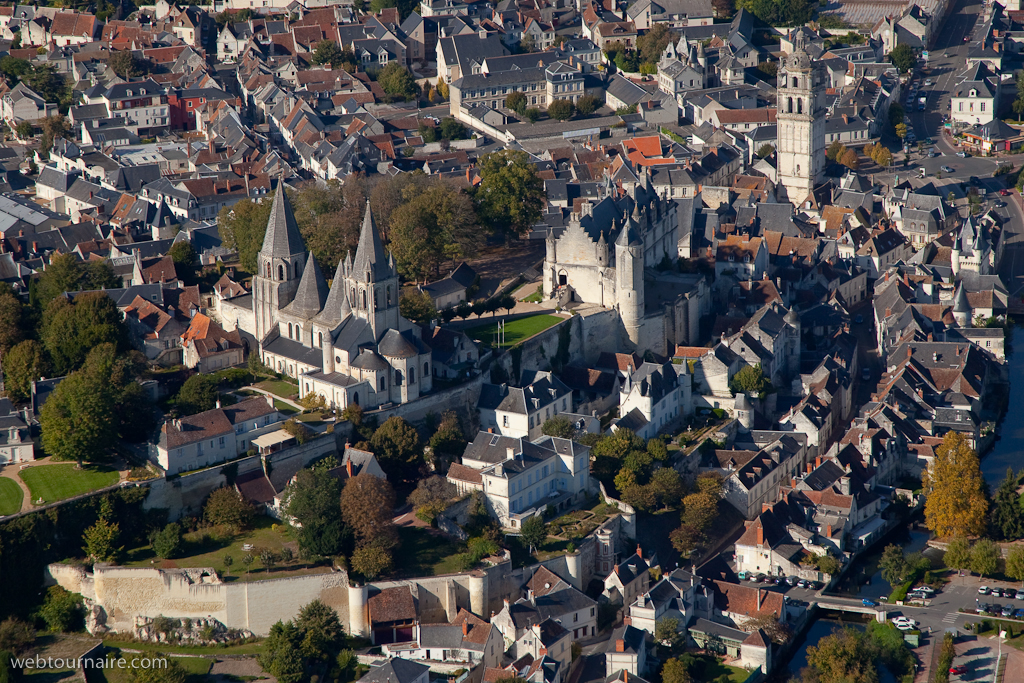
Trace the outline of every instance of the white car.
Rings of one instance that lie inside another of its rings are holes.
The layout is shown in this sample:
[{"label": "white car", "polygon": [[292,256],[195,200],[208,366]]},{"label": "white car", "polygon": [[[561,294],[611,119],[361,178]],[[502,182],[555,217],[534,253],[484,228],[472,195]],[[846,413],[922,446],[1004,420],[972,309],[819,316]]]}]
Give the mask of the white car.
[{"label": "white car", "polygon": [[893,624],[900,630],[912,630],[916,625],[915,621],[907,617],[903,616],[899,616],[892,619]]},{"label": "white car", "polygon": [[912,589],[916,592],[920,592],[925,593],[930,595],[935,593],[935,591],[932,587],[925,585]]}]

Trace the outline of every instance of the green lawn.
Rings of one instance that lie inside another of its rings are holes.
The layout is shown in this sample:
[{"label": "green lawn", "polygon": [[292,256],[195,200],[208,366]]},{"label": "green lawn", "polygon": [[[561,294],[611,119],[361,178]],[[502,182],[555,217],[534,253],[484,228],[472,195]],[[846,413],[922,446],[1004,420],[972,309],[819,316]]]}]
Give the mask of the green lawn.
[{"label": "green lawn", "polygon": [[398,530],[401,545],[394,555],[396,573],[399,577],[443,575],[460,571],[455,563],[454,556],[466,551],[465,544],[452,541],[442,536],[434,534],[423,528],[417,527],[403,527]]},{"label": "green lawn", "polygon": [[282,380],[266,380],[254,385],[258,388],[284,398],[292,399],[298,396],[298,385]]},{"label": "green lawn", "polygon": [[743,683],[749,677],[750,672],[738,667],[728,666],[724,664],[717,658],[706,655],[700,655],[696,657],[696,662],[691,672],[694,676],[694,680],[707,681],[716,681],[723,675],[727,675],[732,683]]},{"label": "green lawn", "polygon": [[[291,539],[287,526],[280,525],[274,530],[275,522],[268,517],[258,516],[254,529],[229,537],[220,537],[209,529],[185,534],[186,547],[184,556],[168,560],[158,559],[148,544],[129,551],[125,566],[146,567],[158,566],[168,568],[201,568],[210,567],[216,570],[223,579],[229,581],[250,581],[326,572],[329,568],[310,566],[296,559],[287,564],[280,561],[268,572],[259,560],[259,550],[268,549],[279,555],[286,545],[293,553],[293,557],[297,557],[297,545]],[[256,558],[247,572],[241,559],[247,554],[251,554]],[[233,563],[228,572],[224,562],[225,556],[231,556]],[[253,545],[253,550],[242,549],[245,544]]]},{"label": "green lawn", "polygon": [[[557,315],[539,314],[510,321],[506,324],[504,332],[504,342],[499,346],[504,347],[510,347],[543,331],[566,319]],[[495,345],[496,333],[498,329],[497,321],[487,324],[479,325],[466,329],[466,333],[470,338],[481,341],[485,345]]]},{"label": "green lawn", "polygon": [[512,294],[517,300],[534,303],[540,303],[543,298],[543,285],[532,283],[525,283],[516,289]]},{"label": "green lawn", "polygon": [[0,478],[0,516],[10,515],[19,512],[21,508],[23,500],[23,492],[16,482],[7,478]]},{"label": "green lawn", "polygon": [[[200,657],[174,657],[169,659],[187,673],[186,680],[196,682],[205,680],[213,666],[214,660]],[[153,649],[145,648],[150,643],[109,643],[114,647],[122,646],[132,649],[144,650],[143,654],[125,653],[116,659],[130,662],[134,659],[147,658],[150,652],[157,651],[162,655],[177,653],[178,648],[171,647],[166,644],[153,644]],[[128,683],[131,679],[126,663],[125,669],[114,667],[95,670],[97,674],[96,679],[97,683]],[[194,648],[204,650],[203,654],[212,654],[211,648]],[[226,649],[217,649],[218,653],[227,653]]]},{"label": "green lawn", "polygon": [[22,469],[18,474],[29,488],[33,502],[41,499],[47,503],[61,500],[113,485],[119,481],[119,475],[116,470],[105,466],[88,465],[78,471],[74,463],[51,465],[40,465]]}]

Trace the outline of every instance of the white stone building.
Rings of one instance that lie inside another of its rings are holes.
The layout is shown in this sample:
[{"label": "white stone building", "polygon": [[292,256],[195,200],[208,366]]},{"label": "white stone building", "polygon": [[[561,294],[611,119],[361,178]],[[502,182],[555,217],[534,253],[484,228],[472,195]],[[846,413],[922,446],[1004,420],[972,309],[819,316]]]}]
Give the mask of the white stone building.
[{"label": "white stone building", "polygon": [[778,164],[778,192],[781,200],[787,200],[797,206],[802,205],[824,178],[825,165],[826,89],[826,75],[820,61],[813,61],[798,39],[797,49],[783,60],[778,79],[777,100]]},{"label": "white stone building", "polygon": [[536,371],[523,371],[521,378],[522,387],[488,384],[483,385],[478,405],[481,429],[493,429],[494,433],[513,437],[535,439],[541,436],[544,422],[560,413],[573,412],[572,390],[550,372]]}]

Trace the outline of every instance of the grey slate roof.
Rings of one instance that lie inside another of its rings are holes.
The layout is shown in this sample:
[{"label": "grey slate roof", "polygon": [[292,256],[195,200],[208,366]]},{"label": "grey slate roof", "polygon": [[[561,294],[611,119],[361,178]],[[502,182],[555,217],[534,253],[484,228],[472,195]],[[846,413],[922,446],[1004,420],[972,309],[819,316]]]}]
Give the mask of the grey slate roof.
[{"label": "grey slate roof", "polygon": [[316,316],[323,308],[328,296],[328,288],[320,268],[314,256],[310,253],[294,298],[283,310],[284,313],[307,319]]},{"label": "grey slate roof", "polygon": [[305,253],[305,246],[295,220],[293,211],[284,189],[284,182],[279,180],[261,252],[269,256],[284,257]]},{"label": "grey slate roof", "polygon": [[429,671],[429,667],[419,663],[399,658],[393,658],[366,673],[361,680],[367,683],[411,683],[425,672]]},{"label": "grey slate roof", "polygon": [[379,352],[384,356],[394,358],[407,358],[416,356],[420,353],[415,343],[397,330],[392,328],[387,331],[379,343],[378,348]]},{"label": "grey slate roof", "polygon": [[[366,282],[374,282],[389,278],[392,274],[392,268],[387,257],[368,201],[361,230],[359,242],[353,263],[353,274],[356,279]],[[363,279],[369,274],[369,280]]]}]

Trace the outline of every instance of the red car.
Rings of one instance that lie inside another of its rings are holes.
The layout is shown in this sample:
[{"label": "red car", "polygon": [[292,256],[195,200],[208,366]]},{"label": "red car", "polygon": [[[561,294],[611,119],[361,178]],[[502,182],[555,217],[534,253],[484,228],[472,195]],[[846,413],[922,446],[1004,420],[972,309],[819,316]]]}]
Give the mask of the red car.
[{"label": "red car", "polygon": [[967,667],[964,665],[957,665],[950,668],[949,673],[954,674],[965,674],[967,671]]},{"label": "red car", "polygon": [[1002,196],[1007,196],[1011,195],[1011,190],[1009,189],[1004,188],[1004,189],[999,190],[999,194]]}]

